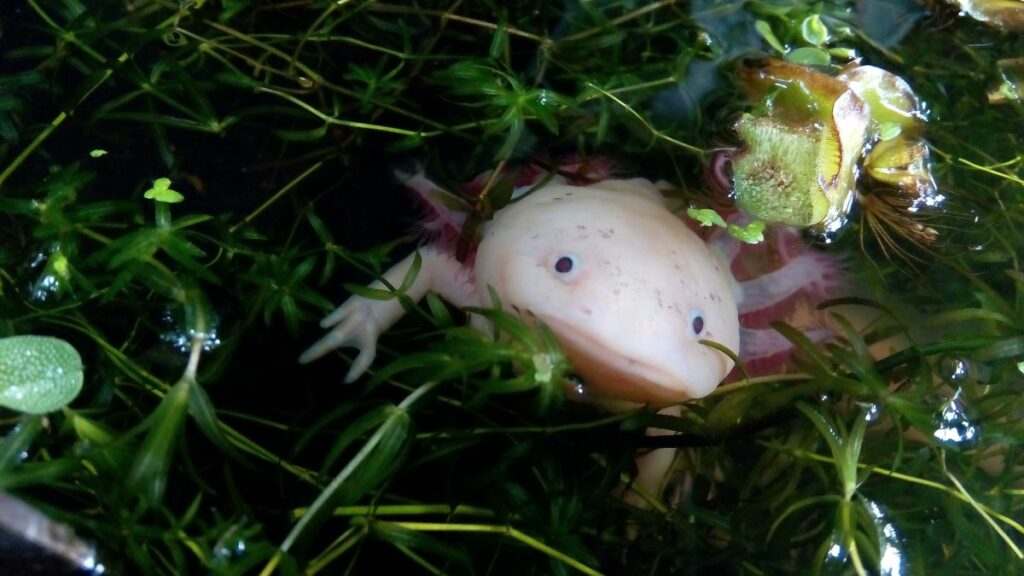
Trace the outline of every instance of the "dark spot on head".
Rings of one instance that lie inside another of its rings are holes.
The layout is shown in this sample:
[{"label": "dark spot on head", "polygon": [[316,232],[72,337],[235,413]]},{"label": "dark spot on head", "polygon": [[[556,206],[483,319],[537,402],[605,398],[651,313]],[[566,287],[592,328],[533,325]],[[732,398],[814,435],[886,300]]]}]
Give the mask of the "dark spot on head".
[{"label": "dark spot on head", "polygon": [[698,315],[692,319],[692,329],[694,333],[699,335],[704,329],[704,320],[702,316]]},{"label": "dark spot on head", "polygon": [[572,258],[568,256],[562,256],[556,261],[555,266],[555,270],[560,273],[564,274],[570,272],[574,267],[574,262]]}]

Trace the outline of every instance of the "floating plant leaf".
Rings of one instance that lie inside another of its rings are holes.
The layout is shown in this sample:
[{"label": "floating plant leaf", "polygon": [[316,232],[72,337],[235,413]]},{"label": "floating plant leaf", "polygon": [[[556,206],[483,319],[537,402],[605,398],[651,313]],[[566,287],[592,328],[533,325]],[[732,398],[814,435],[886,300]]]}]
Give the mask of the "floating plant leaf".
[{"label": "floating plant leaf", "polygon": [[908,142],[906,138],[896,138],[891,140],[878,142],[871,150],[865,160],[864,166],[867,173],[876,180],[912,191],[915,197],[920,196],[928,190],[934,190],[935,186],[929,166],[929,151],[926,144],[918,138]]},{"label": "floating plant leaf", "polygon": [[801,26],[801,33],[805,41],[815,46],[822,46],[828,42],[830,35],[829,31],[822,21],[818,14],[814,14],[804,19]]},{"label": "floating plant leaf", "polygon": [[1024,31],[1024,3],[1019,0],[952,0],[962,11],[977,20],[999,29],[1012,32]]},{"label": "floating plant leaf", "polygon": [[882,69],[872,66],[858,66],[840,74],[837,79],[849,86],[869,107],[873,130],[877,132],[881,140],[888,140],[907,130],[920,127],[923,117],[919,102],[908,83],[900,77]]},{"label": "floating plant leaf", "polygon": [[765,104],[769,114],[794,126],[809,122],[828,122],[835,102],[848,88],[842,82],[822,72],[799,63],[775,59],[764,59],[748,63],[737,71],[739,83],[751,102],[761,102]]},{"label": "floating plant leaf", "polygon": [[733,165],[736,198],[741,209],[750,214],[769,221],[799,226],[810,226],[821,222],[828,213],[828,200],[818,184],[816,161],[820,142],[817,134],[808,130],[795,130],[774,118],[758,118],[745,114],[736,125],[737,132],[747,144],[746,150],[734,160]]},{"label": "floating plant leaf", "polygon": [[827,51],[814,47],[802,47],[789,52],[786,56],[787,60],[796,64],[811,66],[828,66],[831,61],[830,55]]},{"label": "floating plant leaf", "polygon": [[83,370],[82,361],[77,351],[66,341],[52,337],[29,335],[0,338],[0,406],[31,414],[42,414],[58,410],[73,401],[80,391],[83,383]]}]

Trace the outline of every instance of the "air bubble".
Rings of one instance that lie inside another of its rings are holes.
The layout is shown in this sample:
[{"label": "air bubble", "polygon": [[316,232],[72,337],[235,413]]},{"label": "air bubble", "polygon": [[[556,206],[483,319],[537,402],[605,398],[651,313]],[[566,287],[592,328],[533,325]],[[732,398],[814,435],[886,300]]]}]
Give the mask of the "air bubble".
[{"label": "air bubble", "polygon": [[890,520],[882,507],[873,501],[865,500],[865,508],[875,524],[879,540],[879,575],[884,576],[902,576],[908,573],[908,563],[902,548],[903,544],[902,538],[895,524]]},{"label": "air bubble", "polygon": [[169,328],[160,334],[160,339],[180,353],[189,355],[194,340],[202,339],[202,351],[210,352],[219,348],[222,343],[217,331],[218,318],[214,315],[211,319],[209,330],[203,331],[198,331],[192,328],[186,328],[176,314],[176,309],[167,309],[162,318],[163,323]]},{"label": "air bubble", "polygon": [[938,416],[939,421],[937,427],[933,433],[933,437],[941,444],[953,447],[964,448],[975,440],[978,435],[978,428],[967,416],[962,397],[962,390],[958,389],[951,399],[944,404]]},{"label": "air bubble", "polygon": [[971,363],[966,360],[958,358],[947,357],[942,359],[940,367],[943,378],[949,382],[958,384],[967,381],[972,375]]}]

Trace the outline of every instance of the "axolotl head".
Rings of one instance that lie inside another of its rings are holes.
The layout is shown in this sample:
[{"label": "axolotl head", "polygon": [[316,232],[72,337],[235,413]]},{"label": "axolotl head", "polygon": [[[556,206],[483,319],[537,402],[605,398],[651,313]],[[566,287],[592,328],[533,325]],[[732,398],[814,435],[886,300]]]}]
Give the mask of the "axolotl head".
[{"label": "axolotl head", "polygon": [[602,398],[644,403],[667,403],[702,397],[710,393],[734,366],[727,355],[698,341],[711,340],[735,351],[739,346],[738,312],[731,277],[724,263],[664,205],[660,194],[648,180],[608,180],[584,187],[550,184],[498,211],[486,227],[476,255],[475,274],[478,288],[493,287],[505,305],[550,326],[589,391]]}]

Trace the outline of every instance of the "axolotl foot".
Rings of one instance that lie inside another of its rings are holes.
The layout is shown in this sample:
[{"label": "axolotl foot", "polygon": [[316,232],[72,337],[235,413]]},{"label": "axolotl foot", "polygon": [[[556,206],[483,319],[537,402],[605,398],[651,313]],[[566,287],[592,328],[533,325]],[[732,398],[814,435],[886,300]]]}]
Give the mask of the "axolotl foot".
[{"label": "axolotl foot", "polygon": [[358,296],[352,296],[320,322],[320,327],[331,330],[307,349],[299,358],[299,362],[305,364],[313,361],[336,349],[350,347],[358,349],[359,353],[345,377],[345,382],[350,383],[359,378],[371,365],[376,355],[376,344],[383,327],[375,310],[375,305],[381,305],[382,301],[376,301]]}]

